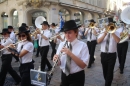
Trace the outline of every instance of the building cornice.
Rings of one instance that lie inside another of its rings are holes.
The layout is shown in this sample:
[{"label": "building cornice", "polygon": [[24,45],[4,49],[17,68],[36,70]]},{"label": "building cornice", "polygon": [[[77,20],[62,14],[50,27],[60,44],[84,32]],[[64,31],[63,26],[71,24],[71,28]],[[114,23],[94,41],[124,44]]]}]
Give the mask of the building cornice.
[{"label": "building cornice", "polygon": [[[103,11],[99,11],[87,8],[81,7],[74,5],[63,3],[61,1],[60,5],[62,6],[66,6],[79,9],[88,11],[97,13],[102,14],[103,14]],[[103,9],[102,8],[102,10],[103,10]]]}]

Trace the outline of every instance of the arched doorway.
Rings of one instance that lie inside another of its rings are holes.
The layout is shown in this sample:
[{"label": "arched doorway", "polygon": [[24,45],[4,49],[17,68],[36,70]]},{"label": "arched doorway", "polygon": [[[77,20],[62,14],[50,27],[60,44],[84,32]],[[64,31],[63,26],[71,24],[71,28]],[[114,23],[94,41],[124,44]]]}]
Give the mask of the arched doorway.
[{"label": "arched doorway", "polygon": [[64,9],[60,9],[59,12],[59,16],[60,14],[63,18],[65,22],[66,21],[70,20],[70,12],[68,10]]},{"label": "arched doorway", "polygon": [[79,11],[80,12],[75,12],[74,15],[75,19],[80,19],[82,25],[84,23],[83,14],[83,13]]},{"label": "arched doorway", "polygon": [[47,21],[47,13],[45,11],[39,10],[30,10],[29,12],[28,10],[27,17],[27,22],[28,26],[34,26],[35,28],[35,19],[39,16],[43,16]]},{"label": "arched doorway", "polygon": [[8,17],[7,13],[3,12],[1,15],[2,19],[2,22],[3,28],[7,28],[8,27],[8,23],[7,19]]}]

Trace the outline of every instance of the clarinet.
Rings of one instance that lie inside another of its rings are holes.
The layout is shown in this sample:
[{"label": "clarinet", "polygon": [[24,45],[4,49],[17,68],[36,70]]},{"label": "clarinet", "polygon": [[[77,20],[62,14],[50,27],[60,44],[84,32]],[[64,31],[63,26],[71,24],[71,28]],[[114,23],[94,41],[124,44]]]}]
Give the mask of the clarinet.
[{"label": "clarinet", "polygon": [[[47,79],[47,85],[49,85],[52,77],[53,75],[54,70],[57,65],[57,64],[59,60],[60,59],[57,59],[54,64],[50,72],[47,76],[48,76]],[[65,47],[68,42],[66,41],[63,47]],[[60,52],[59,57],[63,56],[62,55],[62,52]]]}]

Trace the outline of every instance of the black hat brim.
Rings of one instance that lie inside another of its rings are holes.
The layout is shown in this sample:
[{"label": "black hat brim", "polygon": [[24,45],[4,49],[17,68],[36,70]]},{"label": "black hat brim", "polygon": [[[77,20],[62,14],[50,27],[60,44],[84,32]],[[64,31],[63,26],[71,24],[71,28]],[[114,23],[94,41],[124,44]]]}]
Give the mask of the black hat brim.
[{"label": "black hat brim", "polygon": [[4,32],[0,33],[1,34],[3,35],[3,33],[9,33],[10,34],[12,32]]},{"label": "black hat brim", "polygon": [[74,27],[69,29],[67,28],[63,28],[63,32],[65,32],[71,30],[75,30],[79,28],[80,26],[76,27]]},{"label": "black hat brim", "polygon": [[22,33],[29,33],[31,31],[29,30],[27,31],[23,31],[18,33],[17,35],[20,35]]}]

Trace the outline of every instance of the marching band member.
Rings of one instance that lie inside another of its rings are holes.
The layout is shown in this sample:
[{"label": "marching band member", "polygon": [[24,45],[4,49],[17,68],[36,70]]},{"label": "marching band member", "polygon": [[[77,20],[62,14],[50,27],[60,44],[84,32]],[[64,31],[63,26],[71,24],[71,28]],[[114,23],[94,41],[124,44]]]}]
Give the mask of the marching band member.
[{"label": "marching band member", "polygon": [[[93,20],[94,19],[90,20],[90,23],[88,28],[86,28],[86,30],[84,34],[85,35],[87,35],[87,43],[89,51],[90,57],[88,68],[91,68],[92,62],[93,64],[95,60],[94,56],[95,48],[97,43],[96,39],[97,40],[96,34],[97,34],[99,30],[98,31],[98,27],[97,29],[94,24],[97,23]],[[90,25],[93,24],[93,26]]]},{"label": "marching band member", "polygon": [[[6,49],[2,51],[2,58],[1,56],[2,61],[2,65],[0,75],[0,86],[4,86],[4,84],[7,72],[11,75],[16,82],[15,85],[17,85],[21,82],[21,78],[20,77],[16,72],[15,69],[14,71],[11,65],[12,60],[12,56],[10,52]],[[10,37],[10,33],[6,27],[5,29],[3,29],[1,34],[2,34],[4,38],[1,42],[0,49],[1,47],[1,49],[6,47],[13,43],[14,42],[10,39],[9,35]]]},{"label": "marching band member", "polygon": [[[89,53],[87,45],[83,42],[78,40],[77,38],[78,34],[78,28],[74,20],[68,20],[70,21],[66,21],[63,27],[64,32],[66,40],[66,41],[60,43],[60,44],[57,51],[56,55],[54,55],[53,60],[53,61],[57,61],[55,60],[59,59],[59,63],[57,64],[59,64],[62,71],[62,72],[61,78],[62,86],[84,86],[85,78],[84,68],[87,66],[89,58]],[[61,53],[62,51],[62,54],[60,58],[59,55]],[[66,46],[64,45],[67,44]],[[65,47],[67,46],[68,48]]]},{"label": "marching band member", "polygon": [[[128,50],[128,40],[126,40],[125,42],[122,43],[119,43],[117,44],[117,53],[118,53],[119,67],[120,68],[120,74],[123,74],[124,66],[125,66],[125,60],[126,60],[127,50]],[[118,30],[120,34],[120,36],[123,35],[123,32],[125,32],[127,30],[128,31],[128,29],[126,28],[126,24],[124,22],[121,22],[124,25],[122,26]],[[129,33],[129,32],[128,32]]]},{"label": "marching band member", "polygon": [[[10,38],[13,42],[14,44],[16,41],[16,35],[15,34],[12,26],[8,26],[8,30],[10,33]],[[12,56],[17,60],[14,62],[18,62],[19,60],[20,59],[16,57],[18,56]]]},{"label": "marching band member", "polygon": [[34,47],[33,46],[31,37],[28,30],[27,31],[26,27],[22,26],[20,27],[19,28],[19,33],[17,34],[20,41],[25,40],[25,41],[19,43],[17,49],[17,50],[19,53],[19,55],[18,56],[21,64],[20,65],[19,71],[22,79],[21,81],[21,85],[19,86],[31,86],[30,73],[30,69],[34,69],[33,60],[32,61],[33,51]]},{"label": "marching band member", "polygon": [[36,40],[38,37],[39,41],[40,50],[41,58],[41,71],[45,71],[45,67],[47,64],[48,68],[48,71],[50,71],[52,67],[50,63],[47,58],[48,50],[49,52],[49,48],[50,42],[49,44],[49,39],[51,35],[51,34],[48,28],[49,25],[47,21],[43,21],[42,25],[41,23],[42,27],[42,31],[41,32],[38,28],[37,31],[37,35],[35,36]]},{"label": "marching band member", "polygon": [[104,77],[105,81],[105,86],[111,86],[111,85],[113,78],[114,68],[116,60],[117,55],[116,54],[117,48],[117,44],[120,40],[120,34],[116,31],[113,33],[111,33],[107,32],[108,29],[109,28],[110,31],[111,29],[114,30],[116,26],[115,25],[115,24],[111,22],[113,22],[112,18],[108,18],[109,20],[109,21],[108,28],[107,28],[106,28],[102,31],[105,33],[100,34],[97,40],[98,41],[96,42],[101,44],[101,61],[103,72]]},{"label": "marching band member", "polygon": [[[52,49],[51,60],[52,60],[54,55],[56,54],[56,48],[55,50],[57,39],[56,38],[52,40],[50,40],[50,42]],[[56,29],[56,24],[54,23],[52,23],[50,27],[50,31],[52,36],[56,35],[57,33],[58,35],[57,27]]]}]

